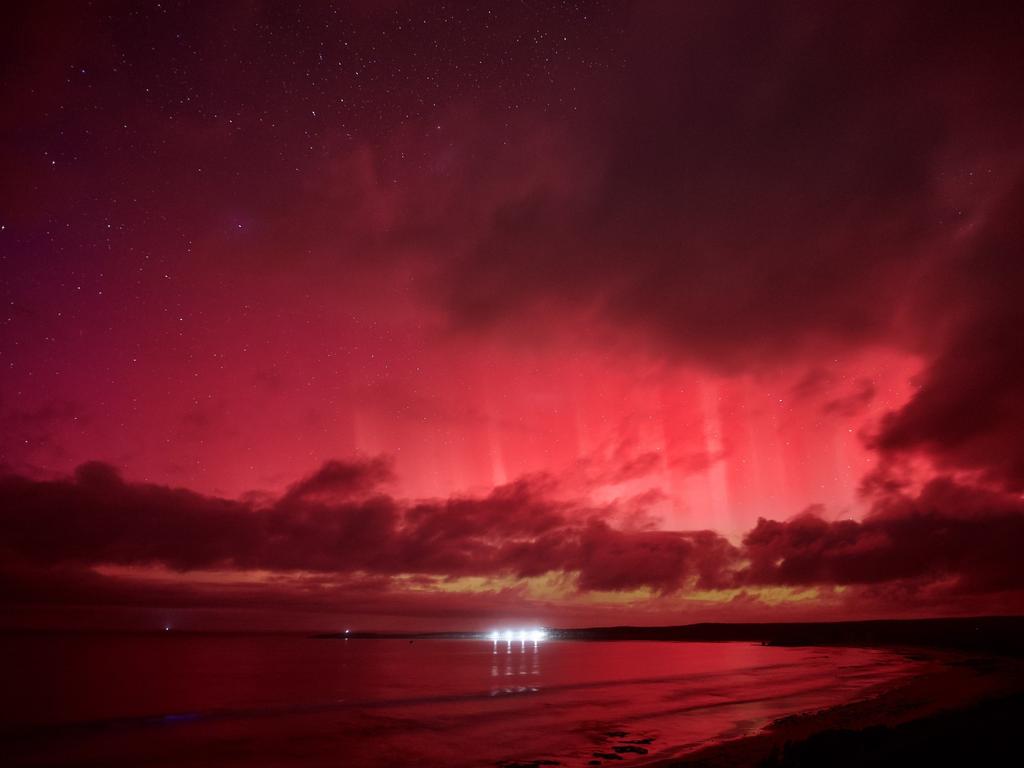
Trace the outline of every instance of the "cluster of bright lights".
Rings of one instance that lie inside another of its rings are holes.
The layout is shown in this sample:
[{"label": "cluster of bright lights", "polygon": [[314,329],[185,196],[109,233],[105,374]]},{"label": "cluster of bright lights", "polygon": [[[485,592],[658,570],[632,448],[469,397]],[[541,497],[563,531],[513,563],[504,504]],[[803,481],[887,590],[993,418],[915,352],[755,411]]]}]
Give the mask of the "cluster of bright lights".
[{"label": "cluster of bright lights", "polygon": [[531,641],[536,643],[547,639],[547,632],[541,628],[512,630],[507,629],[502,632],[496,631],[492,631],[489,636],[490,640],[495,643],[502,641],[509,643],[515,641],[524,642]]}]

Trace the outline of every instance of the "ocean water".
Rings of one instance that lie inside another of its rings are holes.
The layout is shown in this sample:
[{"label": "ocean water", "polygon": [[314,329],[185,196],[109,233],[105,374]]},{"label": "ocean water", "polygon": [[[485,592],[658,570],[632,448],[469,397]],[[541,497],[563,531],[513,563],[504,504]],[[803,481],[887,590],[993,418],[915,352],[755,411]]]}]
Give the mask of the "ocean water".
[{"label": "ocean water", "polygon": [[481,640],[327,640],[285,635],[194,635],[174,633],[154,635],[25,635],[0,638],[3,695],[0,702],[0,760],[5,765],[199,766],[494,766],[503,761],[553,760],[563,765],[642,765],[715,741],[750,734],[777,717],[828,706],[868,695],[872,688],[913,672],[915,664],[892,652],[867,649],[765,647],[743,643],[597,642],[558,641],[497,643]]}]

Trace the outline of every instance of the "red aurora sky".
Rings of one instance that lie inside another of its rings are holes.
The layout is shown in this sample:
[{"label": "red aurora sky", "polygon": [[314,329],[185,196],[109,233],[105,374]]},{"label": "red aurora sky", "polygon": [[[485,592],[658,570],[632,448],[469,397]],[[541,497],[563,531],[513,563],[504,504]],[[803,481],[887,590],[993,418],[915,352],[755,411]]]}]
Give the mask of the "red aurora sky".
[{"label": "red aurora sky", "polygon": [[472,628],[518,619],[555,625],[939,615],[1024,610],[1024,302],[1024,93],[1020,10],[1007,3],[715,3],[367,2],[30,3],[4,24],[0,224],[0,626],[240,628]]}]

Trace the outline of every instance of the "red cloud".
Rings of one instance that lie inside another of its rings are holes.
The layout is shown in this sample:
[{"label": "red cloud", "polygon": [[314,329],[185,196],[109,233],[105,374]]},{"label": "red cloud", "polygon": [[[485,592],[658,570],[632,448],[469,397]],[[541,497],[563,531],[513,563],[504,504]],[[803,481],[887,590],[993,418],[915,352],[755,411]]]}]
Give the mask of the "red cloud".
[{"label": "red cloud", "polygon": [[352,574],[510,575],[522,577],[554,572],[580,572],[579,588],[613,590],[647,586],[666,593],[678,589],[693,572],[706,584],[721,583],[714,569],[727,567],[732,549],[718,534],[616,530],[596,519],[597,509],[547,496],[548,486],[540,479],[526,479],[497,488],[485,496],[407,503],[379,491],[378,484],[390,476],[386,463],[378,460],[353,463],[331,462],[269,504],[221,499],[151,484],[125,482],[111,466],[95,463],[81,466],[72,479],[39,482],[16,476],[0,478],[0,551],[8,565],[45,568],[159,564],[178,571],[225,568]]},{"label": "red cloud", "polygon": [[[91,569],[100,565],[160,565],[182,572],[206,569],[249,570],[311,574],[296,582],[296,605],[304,605],[324,585],[403,574],[449,578],[463,575],[529,577],[552,573],[574,573],[580,591],[648,589],[661,594],[683,593],[691,586],[701,590],[773,586],[886,588],[890,597],[928,587],[979,595],[1024,589],[1016,546],[1024,537],[1024,503],[1017,497],[935,480],[916,497],[894,494],[882,497],[866,520],[827,521],[810,511],[784,522],[760,520],[737,548],[716,532],[619,529],[602,519],[602,510],[578,501],[557,499],[545,478],[526,478],[481,496],[409,503],[383,493],[378,485],[390,477],[386,462],[375,461],[331,462],[269,503],[221,499],[151,484],[126,482],[107,464],[82,465],[71,479],[41,481],[10,475],[0,479],[0,569],[7,601],[79,601],[91,594],[98,600],[124,599],[125,594],[156,599],[171,586],[129,589],[122,581],[116,589]],[[210,589],[194,589],[194,600],[209,599]]]},{"label": "red cloud", "polygon": [[737,575],[740,582],[761,585],[862,585],[909,581],[932,583],[955,579],[957,589],[982,592],[1024,588],[1024,572],[1019,566],[1018,543],[1024,539],[1024,503],[1018,498],[959,486],[945,478],[930,482],[916,498],[900,496],[883,499],[864,521],[845,520],[829,522],[807,512],[784,523],[762,519],[743,539],[743,550],[750,563]]}]

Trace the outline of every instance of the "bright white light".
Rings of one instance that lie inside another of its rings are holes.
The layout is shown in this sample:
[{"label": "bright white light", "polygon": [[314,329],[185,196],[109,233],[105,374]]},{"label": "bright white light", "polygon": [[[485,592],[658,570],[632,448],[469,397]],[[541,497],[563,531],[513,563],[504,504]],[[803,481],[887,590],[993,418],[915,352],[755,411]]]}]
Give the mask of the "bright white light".
[{"label": "bright white light", "polygon": [[492,631],[486,636],[493,642],[503,641],[510,643],[514,641],[524,642],[531,641],[536,644],[549,638],[548,632],[542,628],[535,627],[530,629],[523,628],[517,629],[506,629],[502,631]]}]

